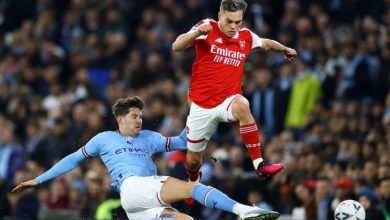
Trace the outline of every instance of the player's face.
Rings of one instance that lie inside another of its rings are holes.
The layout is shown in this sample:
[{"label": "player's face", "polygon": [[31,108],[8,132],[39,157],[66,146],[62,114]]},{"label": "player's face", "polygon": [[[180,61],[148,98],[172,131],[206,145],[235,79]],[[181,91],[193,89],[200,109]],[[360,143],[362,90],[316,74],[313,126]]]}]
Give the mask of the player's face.
[{"label": "player's face", "polygon": [[220,27],[223,33],[229,37],[233,37],[238,31],[240,28],[242,24],[243,16],[243,10],[241,10],[233,12],[229,11],[220,11],[218,15],[219,20],[220,24]]},{"label": "player's face", "polygon": [[126,135],[132,136],[140,134],[142,127],[142,113],[140,109],[138,108],[130,108],[130,110],[128,114],[122,117],[119,117],[119,125],[121,129],[122,127],[121,132],[122,132]]}]

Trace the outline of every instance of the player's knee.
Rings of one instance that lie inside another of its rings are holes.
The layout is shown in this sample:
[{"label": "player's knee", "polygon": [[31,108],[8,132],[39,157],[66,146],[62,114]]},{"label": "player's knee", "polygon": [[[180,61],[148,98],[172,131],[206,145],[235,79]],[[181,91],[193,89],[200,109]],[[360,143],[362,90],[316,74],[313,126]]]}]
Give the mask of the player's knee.
[{"label": "player's knee", "polygon": [[234,116],[239,119],[246,117],[249,117],[250,113],[249,105],[248,101],[244,98],[239,98],[233,102],[235,103],[234,104],[232,109],[233,113]]}]

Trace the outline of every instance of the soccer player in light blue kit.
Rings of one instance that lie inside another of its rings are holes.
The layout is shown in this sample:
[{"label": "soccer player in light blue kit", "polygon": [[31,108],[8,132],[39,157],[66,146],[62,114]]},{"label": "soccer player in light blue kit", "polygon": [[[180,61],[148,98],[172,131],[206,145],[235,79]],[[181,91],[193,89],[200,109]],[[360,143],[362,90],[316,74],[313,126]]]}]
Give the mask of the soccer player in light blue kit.
[{"label": "soccer player in light blue kit", "polygon": [[163,176],[158,176],[156,167],[151,157],[154,153],[175,150],[186,150],[186,135],[185,130],[177,137],[164,137],[159,133],[142,129],[142,110],[144,103],[138,96],[118,99],[112,109],[119,127],[118,131],[110,131],[102,132],[93,137],[88,143],[77,151],[65,157],[46,172],[34,179],[21,183],[10,192],[15,193],[37,185],[66,173],[73,169],[89,157],[100,157],[108,170],[112,179],[112,185],[120,194],[122,206],[130,220],[155,219],[174,219],[187,220],[193,218],[176,210],[170,206],[171,203],[192,197],[204,206],[231,212],[246,220],[253,219],[275,219],[279,218],[279,213],[241,204],[233,200],[217,189],[199,183],[182,181],[173,177]]}]

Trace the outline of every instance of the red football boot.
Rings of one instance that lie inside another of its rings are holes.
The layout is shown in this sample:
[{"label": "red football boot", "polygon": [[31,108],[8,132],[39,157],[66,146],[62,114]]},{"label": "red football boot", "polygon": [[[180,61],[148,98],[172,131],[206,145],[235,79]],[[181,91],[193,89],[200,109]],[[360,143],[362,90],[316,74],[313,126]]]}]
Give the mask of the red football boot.
[{"label": "red football boot", "polygon": [[264,162],[260,163],[256,171],[256,173],[258,177],[260,180],[264,180],[276,174],[281,171],[284,167],[284,164],[279,163],[277,164],[269,164]]}]

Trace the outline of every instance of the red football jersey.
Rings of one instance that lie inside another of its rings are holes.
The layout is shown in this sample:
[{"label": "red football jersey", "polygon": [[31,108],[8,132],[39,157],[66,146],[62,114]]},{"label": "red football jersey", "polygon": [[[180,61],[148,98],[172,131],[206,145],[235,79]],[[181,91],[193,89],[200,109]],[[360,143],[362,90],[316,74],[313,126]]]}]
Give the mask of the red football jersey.
[{"label": "red football jersey", "polygon": [[209,22],[212,27],[212,31],[206,35],[199,36],[194,42],[196,53],[196,57],[192,69],[192,74],[190,82],[189,95],[190,100],[204,108],[212,108],[220,104],[228,97],[235,94],[242,94],[241,84],[241,80],[243,72],[243,68],[248,55],[253,48],[262,47],[262,42],[261,38],[246,28],[240,29],[234,37],[228,37],[220,30],[218,22],[210,19],[205,19],[192,28],[190,31],[195,31],[198,26],[205,22]]}]

